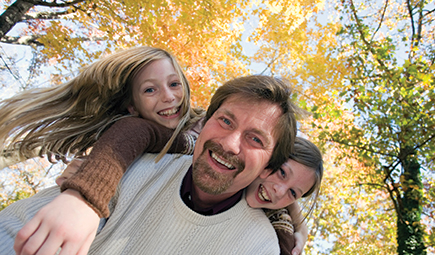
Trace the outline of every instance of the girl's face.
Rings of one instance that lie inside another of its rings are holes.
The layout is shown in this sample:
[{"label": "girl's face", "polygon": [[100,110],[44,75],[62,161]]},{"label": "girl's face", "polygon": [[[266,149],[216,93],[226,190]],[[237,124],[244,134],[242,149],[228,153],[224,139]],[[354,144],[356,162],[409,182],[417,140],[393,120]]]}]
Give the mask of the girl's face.
[{"label": "girl's face", "polygon": [[133,102],[134,106],[130,106],[128,109],[131,114],[138,114],[143,118],[151,120],[169,128],[176,128],[181,118],[181,107],[184,90],[181,81],[170,60],[168,59],[160,59],[151,62],[143,68],[139,72],[133,80]]},{"label": "girl's face", "polygon": [[256,208],[279,209],[286,207],[294,202],[311,189],[315,182],[315,174],[314,170],[293,160],[289,159],[286,163],[284,163],[278,171],[270,175],[271,170],[265,169],[258,178],[253,181],[247,188],[246,197],[247,202],[251,207]]}]

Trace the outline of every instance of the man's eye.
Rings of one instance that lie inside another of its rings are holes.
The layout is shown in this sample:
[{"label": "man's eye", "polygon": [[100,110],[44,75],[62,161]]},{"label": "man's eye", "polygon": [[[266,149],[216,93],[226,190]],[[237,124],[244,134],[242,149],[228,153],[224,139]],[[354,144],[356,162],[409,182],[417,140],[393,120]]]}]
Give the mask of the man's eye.
[{"label": "man's eye", "polygon": [[257,143],[262,144],[262,141],[257,137],[253,137],[252,140],[253,140]]},{"label": "man's eye", "polygon": [[226,119],[227,118],[222,118],[222,120],[225,124],[230,125],[231,124],[230,120]]}]

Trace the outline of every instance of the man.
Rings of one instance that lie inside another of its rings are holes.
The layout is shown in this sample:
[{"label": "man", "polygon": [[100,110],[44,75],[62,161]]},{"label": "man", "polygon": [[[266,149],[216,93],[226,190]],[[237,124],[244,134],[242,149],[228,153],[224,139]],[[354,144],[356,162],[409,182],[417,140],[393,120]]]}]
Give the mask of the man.
[{"label": "man", "polygon": [[[250,76],[232,80],[219,88],[213,97],[207,113],[205,125],[197,141],[193,157],[176,155],[167,155],[157,164],[152,163],[155,155],[145,155],[131,167],[122,179],[111,205],[112,213],[106,225],[96,238],[89,250],[89,254],[134,254],[138,253],[161,254],[194,254],[198,253],[213,254],[279,254],[278,243],[273,229],[263,212],[248,207],[243,197],[243,189],[249,184],[267,167],[275,169],[285,162],[291,151],[296,132],[295,107],[290,101],[291,90],[285,83],[274,78],[263,76]],[[61,196],[71,198],[74,205],[84,215],[90,212],[84,212],[74,191],[66,191]],[[79,253],[85,254],[94,236],[90,235],[82,244]],[[68,242],[61,242],[61,255],[72,251]],[[40,248],[39,252],[44,255],[45,248]]]}]

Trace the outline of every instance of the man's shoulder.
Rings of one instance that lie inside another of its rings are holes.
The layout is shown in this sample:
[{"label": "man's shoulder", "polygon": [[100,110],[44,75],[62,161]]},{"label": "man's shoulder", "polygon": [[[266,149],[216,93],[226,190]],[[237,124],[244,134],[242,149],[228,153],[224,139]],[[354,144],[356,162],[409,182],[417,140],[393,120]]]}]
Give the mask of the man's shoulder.
[{"label": "man's shoulder", "polygon": [[252,207],[247,206],[246,211],[243,217],[247,219],[252,222],[252,226],[256,228],[261,228],[264,232],[268,234],[271,233],[275,234],[275,233],[274,229],[269,220],[262,209],[250,208]]},{"label": "man's shoulder", "polygon": [[183,168],[187,165],[188,168],[192,163],[192,155],[176,154],[165,154],[157,163],[156,158],[158,154],[150,153],[146,153],[140,157],[132,164],[130,168],[143,168],[145,167],[149,169],[170,169]]},{"label": "man's shoulder", "polygon": [[278,239],[275,231],[269,220],[265,214],[262,209],[255,209],[250,207],[246,204],[246,200],[242,199],[239,203],[243,208],[243,213],[238,214],[238,219],[233,219],[235,220],[244,222],[244,230],[240,233],[238,238],[244,238],[251,248],[263,254],[279,254],[279,248]]},{"label": "man's shoulder", "polygon": [[126,172],[123,177],[123,182],[127,181],[127,180],[135,182],[136,180],[142,182],[145,180],[159,176],[159,178],[171,178],[175,175],[185,173],[188,169],[192,163],[192,156],[180,154],[167,154],[162,157],[158,162],[154,162],[158,154],[146,153],[137,159],[129,168]]}]

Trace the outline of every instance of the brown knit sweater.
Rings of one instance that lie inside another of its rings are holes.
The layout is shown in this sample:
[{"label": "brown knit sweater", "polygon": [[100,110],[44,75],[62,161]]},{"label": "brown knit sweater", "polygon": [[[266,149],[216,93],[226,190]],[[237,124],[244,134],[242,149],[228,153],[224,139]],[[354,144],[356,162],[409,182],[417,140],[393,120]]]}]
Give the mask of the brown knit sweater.
[{"label": "brown knit sweater", "polygon": [[[88,203],[97,213],[101,217],[107,218],[110,213],[108,207],[109,202],[111,198],[115,194],[116,188],[121,178],[128,167],[137,157],[145,152],[156,153],[160,152],[172,135],[174,130],[165,127],[151,121],[136,117],[128,117],[120,119],[116,122],[106,131],[102,135],[95,143],[91,152],[85,161],[81,165],[76,174],[64,181],[61,187],[61,191],[68,189],[73,189],[79,191]],[[175,153],[183,153],[189,149],[185,147],[194,147],[192,139],[186,139],[185,135],[181,134],[177,136],[168,152]]]}]

